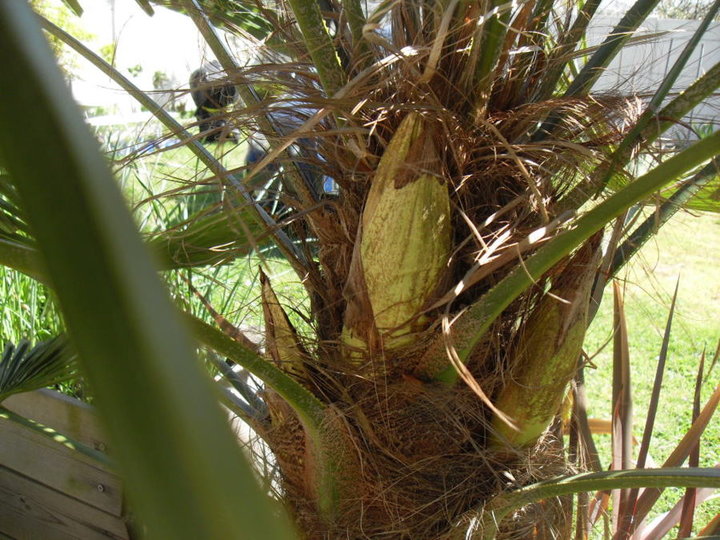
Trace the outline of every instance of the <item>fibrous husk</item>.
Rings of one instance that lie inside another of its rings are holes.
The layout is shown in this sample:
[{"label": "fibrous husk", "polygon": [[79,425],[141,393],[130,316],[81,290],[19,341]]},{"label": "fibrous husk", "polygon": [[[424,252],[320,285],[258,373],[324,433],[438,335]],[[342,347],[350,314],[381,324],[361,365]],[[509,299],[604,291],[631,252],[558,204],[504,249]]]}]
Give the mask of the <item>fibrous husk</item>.
[{"label": "fibrous husk", "polygon": [[555,280],[550,290],[534,309],[523,329],[514,356],[516,367],[494,404],[512,419],[517,429],[513,429],[507,423],[496,417],[493,422],[495,436],[492,445],[521,447],[533,445],[547,428],[559,411],[568,386],[576,371],[588,322],[587,317],[590,299],[590,294],[599,263],[599,236],[579,249]]},{"label": "fibrous husk", "polygon": [[260,280],[262,288],[262,302],[266,334],[266,348],[274,363],[282,370],[298,379],[304,379],[307,374],[304,364],[309,356],[299,339],[296,331],[278,300],[268,277],[260,270]]},{"label": "fibrous husk", "polygon": [[375,353],[400,348],[413,342],[412,334],[426,326],[421,310],[436,292],[447,267],[451,244],[450,205],[447,183],[441,175],[442,167],[434,146],[432,130],[428,128],[419,114],[411,113],[404,118],[383,154],[366,199],[345,292],[347,303],[343,335],[345,345],[358,351],[348,354],[351,359],[360,360]]}]

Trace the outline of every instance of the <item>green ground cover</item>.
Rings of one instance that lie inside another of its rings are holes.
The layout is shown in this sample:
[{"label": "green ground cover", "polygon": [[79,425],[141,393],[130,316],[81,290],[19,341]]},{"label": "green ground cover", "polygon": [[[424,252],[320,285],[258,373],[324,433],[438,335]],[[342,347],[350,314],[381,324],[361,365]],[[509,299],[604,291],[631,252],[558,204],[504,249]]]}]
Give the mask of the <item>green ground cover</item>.
[{"label": "green ground cover", "polygon": [[[641,439],[663,334],[676,282],[680,280],[678,298],[669,347],[667,364],[650,452],[652,458],[659,467],[690,426],[694,387],[701,355],[705,349],[708,361],[713,357],[720,338],[720,266],[720,217],[712,214],[692,214],[680,212],[653,238],[619,276],[624,290],[629,338],[635,421],[634,428],[635,438]],[[586,372],[591,417],[609,419],[611,415],[612,344],[602,348],[611,337],[613,322],[612,288],[607,287],[601,308],[588,333],[585,348],[596,367]],[[702,440],[700,466],[720,465],[720,421],[716,417],[709,425]],[[702,403],[706,401],[715,386],[720,385],[720,370],[717,366],[707,378],[702,390]],[[706,522],[720,510],[720,499],[704,503],[698,515],[698,522]],[[681,489],[670,489],[657,507],[666,509],[681,496]],[[600,436],[603,463],[607,464],[610,453],[610,436]]]}]

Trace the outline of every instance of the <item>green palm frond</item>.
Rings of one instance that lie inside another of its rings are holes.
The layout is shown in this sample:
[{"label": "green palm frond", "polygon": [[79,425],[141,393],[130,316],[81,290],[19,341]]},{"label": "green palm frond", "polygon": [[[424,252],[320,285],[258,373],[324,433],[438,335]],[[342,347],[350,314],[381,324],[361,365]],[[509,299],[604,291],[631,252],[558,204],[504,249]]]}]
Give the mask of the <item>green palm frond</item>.
[{"label": "green palm frond", "polygon": [[222,264],[226,264],[253,251],[271,244],[271,236],[250,217],[248,209],[240,207],[236,213],[220,211],[208,212],[203,210],[177,226],[153,235],[148,240],[148,244],[159,256],[162,269],[169,269]]},{"label": "green palm frond", "polygon": [[154,15],[154,10],[152,6],[148,0],[136,0],[136,2],[147,14],[151,16]]},{"label": "green palm frond", "polygon": [[63,2],[73,13],[79,17],[83,14],[83,9],[81,5],[78,1],[79,0],[63,0]]},{"label": "green palm frond", "polygon": [[9,175],[5,174],[0,174],[0,238],[28,244],[31,243],[29,230],[21,211],[16,189],[13,185]]},{"label": "green palm frond", "polygon": [[[495,540],[499,523],[513,511],[530,502],[554,496],[577,493],[583,491],[628,488],[660,488],[680,486],[687,487],[720,487],[720,471],[712,468],[698,468],[694,469],[669,467],[657,469],[607,471],[581,474],[575,476],[549,480],[521,488],[499,497],[487,505],[479,537],[485,540]],[[655,489],[647,489],[648,493]]]},{"label": "green palm frond", "polygon": [[32,236],[25,219],[19,203],[16,190],[9,175],[0,170],[0,264],[20,271],[36,279],[41,279],[39,256]]},{"label": "green palm frond", "polygon": [[[212,391],[212,384],[197,361],[190,339],[160,281],[109,168],[75,105],[34,15],[25,2],[1,2],[0,7],[0,60],[9,67],[8,80],[24,81],[22,87],[10,88],[0,96],[0,152],[18,190],[64,314],[64,319],[83,364],[83,372],[94,389],[126,488],[151,536],[176,539],[262,537],[291,538],[289,525],[260,489],[243,456]],[[43,159],[37,159],[37,148],[43,148]],[[7,126],[18,126],[14,133]]]},{"label": "green palm frond", "polygon": [[0,402],[13,394],[24,392],[46,387],[66,380],[76,375],[76,355],[70,346],[65,336],[59,336],[49,340],[43,341],[33,346],[29,342],[24,340],[16,345],[7,343],[0,359]]}]

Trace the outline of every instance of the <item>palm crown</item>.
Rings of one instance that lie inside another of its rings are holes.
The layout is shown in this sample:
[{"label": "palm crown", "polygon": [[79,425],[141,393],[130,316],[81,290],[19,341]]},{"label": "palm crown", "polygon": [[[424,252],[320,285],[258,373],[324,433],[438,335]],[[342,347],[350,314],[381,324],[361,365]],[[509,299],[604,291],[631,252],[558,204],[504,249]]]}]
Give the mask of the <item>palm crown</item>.
[{"label": "palm crown", "polygon": [[[660,214],[666,217],[715,177],[714,165],[698,168],[718,153],[717,134],[656,165],[639,179],[628,173],[628,163],[719,86],[719,72],[714,67],[685,92],[668,100],[669,93],[689,54],[682,56],[647,103],[618,92],[593,93],[593,84],[653,8],[654,2],[639,0],[600,46],[582,50],[583,37],[600,2],[571,6],[539,1],[521,3],[401,0],[381,3],[369,11],[354,0],[326,3],[290,0],[274,9],[240,2],[163,2],[193,17],[241,98],[228,121],[253,122],[270,143],[267,155],[242,175],[224,170],[192,137],[159,109],[158,117],[179,134],[217,176],[231,202],[227,214],[202,214],[182,232],[173,231],[152,242],[169,268],[228,262],[251,247],[272,241],[301,277],[310,300],[312,340],[298,334],[267,277],[262,275],[262,304],[266,334],[264,359],[241,337],[235,340],[196,318],[191,327],[205,344],[247,368],[266,383],[262,406],[245,418],[273,451],[281,477],[279,493],[307,537],[360,537],[437,538],[462,534],[482,521],[488,539],[498,531],[481,508],[512,488],[568,471],[556,422],[571,381],[578,374],[585,331],[593,314],[598,291],[648,236],[647,225],[603,237],[603,231],[626,211],[674,181]],[[499,528],[510,537],[543,537],[570,529],[562,499],[554,505],[528,506]],[[239,68],[209,23],[263,39],[274,59],[271,64]],[[278,223],[252,195],[253,180],[272,163],[279,168],[285,205],[294,209]],[[46,21],[43,26],[107,69],[81,45]],[[316,182],[330,176],[339,186],[338,196],[324,197]],[[153,102],[115,72],[112,76],[151,107]],[[288,134],[277,126],[278,111],[298,127]],[[216,251],[229,240],[235,249]],[[257,89],[271,88],[263,99]]]}]

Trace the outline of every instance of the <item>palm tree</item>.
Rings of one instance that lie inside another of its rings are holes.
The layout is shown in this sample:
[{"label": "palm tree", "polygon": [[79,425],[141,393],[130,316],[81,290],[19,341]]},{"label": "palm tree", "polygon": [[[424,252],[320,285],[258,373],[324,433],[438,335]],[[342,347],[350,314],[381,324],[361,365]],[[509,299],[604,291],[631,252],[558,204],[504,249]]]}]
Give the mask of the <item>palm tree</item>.
[{"label": "palm tree", "polygon": [[[360,1],[327,2],[289,0],[272,10],[256,3],[187,1],[169,3],[193,17],[243,101],[234,118],[253,119],[272,145],[268,155],[242,177],[224,170],[205,149],[143,94],[60,29],[43,20],[44,28],[78,49],[138,97],[204,161],[228,193],[227,213],[202,215],[182,233],[170,232],[152,244],[164,253],[166,269],[229,261],[262,243],[273,242],[301,278],[310,300],[311,340],[298,333],[267,276],[261,276],[266,345],[262,355],[236,331],[231,335],[192,316],[186,319],[199,341],[261,378],[266,389],[247,398],[245,420],[272,450],[279,474],[277,493],[306,538],[459,538],[471,533],[484,538],[570,538],[572,521],[570,493],[616,487],[717,485],[717,475],[641,472],[567,479],[570,471],[582,469],[591,441],[581,435],[569,451],[563,443],[561,410],[572,382],[582,382],[582,342],[604,284],[648,236],[648,226],[622,227],[626,210],[659,195],[664,219],[717,176],[711,159],[720,152],[718,133],[656,163],[639,178],[628,172],[636,155],[650,152],[659,136],[720,85],[718,64],[680,95],[669,97],[673,82],[720,5],[717,1],[662,85],[645,101],[619,93],[593,93],[593,86],[656,3],[639,0],[600,46],[583,49],[583,37],[599,3],[503,2],[397,0],[366,10]],[[189,344],[153,349],[138,328],[162,321],[166,338],[176,317],[157,292],[147,313],[134,306],[147,304],[143,282],[120,283],[119,271],[152,273],[138,246],[132,247],[133,265],[121,259],[124,247],[111,238],[131,235],[129,222],[109,211],[118,204],[96,191],[92,178],[108,174],[94,161],[89,176],[81,163],[71,174],[88,182],[43,189],[47,176],[7,149],[2,161],[17,185],[91,383],[96,384],[123,471],[151,529],[196,538],[230,535],[234,503],[227,477],[247,486],[247,471],[234,463],[220,477],[199,447],[182,435],[181,418],[214,418],[203,428],[230,462],[234,454],[223,437],[209,398],[189,407],[183,396],[206,396],[207,388],[195,385]],[[294,208],[292,219],[276,223],[245,187],[274,160],[281,165],[285,204]],[[240,69],[209,23],[264,39],[272,51],[273,64]],[[87,204],[88,223],[76,223],[83,236],[63,244],[48,210],[71,185],[83,197],[62,197],[70,207]],[[87,285],[105,310],[118,310],[115,328],[88,318],[71,260],[89,254]],[[33,240],[0,251],[3,262],[43,278]],[[166,491],[171,476],[195,463],[198,471],[164,503],[170,519],[158,518],[155,495]],[[128,359],[134,339],[146,354],[138,360],[142,376],[121,365],[93,360],[116,346]],[[155,422],[121,405],[130,386],[155,405],[165,410]],[[184,449],[167,464],[142,454],[161,435]],[[198,506],[191,530],[173,522],[172,504]],[[338,197],[323,197],[312,178],[330,176],[339,186]],[[287,137],[272,120],[279,110],[300,127]],[[576,431],[586,433],[580,398],[574,391]],[[222,502],[207,508],[204,474]],[[166,479],[144,488],[153,466],[168,473]],[[74,132],[61,138],[69,153],[82,136]],[[264,101],[253,88],[261,84],[275,89]],[[531,489],[526,486],[558,475],[565,477]],[[230,240],[234,248],[219,254],[214,248]],[[3,118],[17,114],[4,98]],[[6,135],[3,148],[20,148]],[[241,510],[251,521],[255,506]],[[7,23],[0,35],[16,35]],[[38,104],[55,99],[38,93]],[[632,523],[617,536],[629,538]],[[554,502],[535,503],[549,494]]]}]

